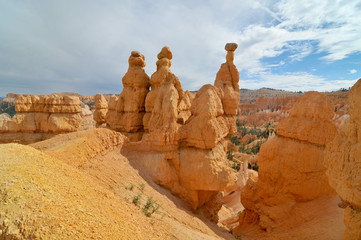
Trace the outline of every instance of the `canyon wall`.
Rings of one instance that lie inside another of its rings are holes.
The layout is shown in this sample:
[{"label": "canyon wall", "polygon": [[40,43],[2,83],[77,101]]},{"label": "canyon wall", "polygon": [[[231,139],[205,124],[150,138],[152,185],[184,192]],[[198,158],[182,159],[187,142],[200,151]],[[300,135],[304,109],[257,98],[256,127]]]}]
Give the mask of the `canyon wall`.
[{"label": "canyon wall", "polygon": [[334,195],[335,193],[328,183],[323,164],[325,145],[332,140],[336,133],[336,128],[331,121],[334,113],[334,105],[325,95],[317,92],[307,92],[297,101],[291,110],[289,116],[279,123],[277,131],[278,136],[275,136],[262,145],[258,156],[259,172],[258,179],[249,180],[241,198],[242,203],[246,209],[240,218],[240,224],[251,219],[256,220],[258,215],[260,228],[269,230],[280,225],[287,219],[287,215],[295,203],[309,201],[323,196]]},{"label": "canyon wall", "polygon": [[345,124],[334,140],[329,143],[326,148],[325,159],[324,163],[327,169],[326,173],[331,186],[333,187],[340,196],[343,202],[345,208],[344,222],[346,227],[345,236],[345,240],[354,240],[361,239],[361,79],[359,79],[357,83],[352,87],[349,93],[349,106],[350,118]]}]

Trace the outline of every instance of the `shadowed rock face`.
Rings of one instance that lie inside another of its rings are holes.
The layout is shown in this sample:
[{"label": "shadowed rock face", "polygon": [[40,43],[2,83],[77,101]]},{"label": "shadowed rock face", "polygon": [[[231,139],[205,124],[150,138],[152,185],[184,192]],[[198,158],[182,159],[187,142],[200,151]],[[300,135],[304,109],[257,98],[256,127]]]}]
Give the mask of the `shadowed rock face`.
[{"label": "shadowed rock face", "polygon": [[123,85],[124,86],[123,90],[117,99],[114,97],[111,98],[109,104],[109,110],[106,116],[106,121],[112,129],[126,133],[135,133],[143,131],[143,118],[145,111],[145,98],[149,90],[149,76],[145,72],[144,68],[146,64],[144,56],[137,51],[132,51],[128,61],[129,63],[129,67],[127,72],[122,79]]},{"label": "shadowed rock face", "polygon": [[346,208],[344,218],[344,222],[346,226],[345,239],[350,240],[361,239],[361,79],[359,79],[357,83],[352,87],[349,93],[350,115],[350,119],[345,124],[334,140],[329,143],[326,148],[325,165],[327,169],[326,173],[331,185],[341,197],[347,207]]},{"label": "shadowed rock face", "polygon": [[8,118],[7,120],[1,122],[0,132],[7,133],[27,132],[32,133],[58,133],[75,131],[80,128],[82,119],[80,114],[82,110],[80,106],[80,102],[78,97],[51,95],[27,95],[29,96],[18,95],[15,106],[17,113],[12,119]]},{"label": "shadowed rock face", "polygon": [[[238,84],[239,76],[238,71],[233,63],[234,51],[238,45],[234,44],[226,44],[227,62],[223,64],[217,76],[215,85],[205,85],[197,93],[195,97],[190,92],[184,92],[179,80],[170,70],[172,54],[168,47],[164,47],[158,55],[157,70],[150,78],[151,91],[146,95],[145,104],[145,114],[143,118],[145,133],[140,142],[133,142],[126,144],[123,148],[123,153],[133,161],[137,161],[147,171],[154,181],[166,187],[190,203],[193,209],[196,209],[216,196],[219,191],[222,191],[230,180],[231,171],[226,158],[227,147],[224,139],[236,129],[235,120],[239,98],[239,89]],[[109,103],[109,111],[112,104]]]},{"label": "shadowed rock face", "polygon": [[291,110],[289,117],[280,122],[277,132],[278,136],[273,137],[263,144],[258,155],[259,171],[259,177],[257,182],[248,182],[246,188],[241,197],[242,203],[248,211],[259,214],[260,223],[261,228],[268,229],[277,226],[283,222],[287,213],[295,203],[309,201],[322,196],[333,195],[335,194],[334,190],[329,186],[325,173],[326,170],[323,165],[324,153],[325,145],[332,140],[336,133],[336,128],[331,121],[334,108],[332,102],[323,94],[316,92],[308,92],[298,100]]}]

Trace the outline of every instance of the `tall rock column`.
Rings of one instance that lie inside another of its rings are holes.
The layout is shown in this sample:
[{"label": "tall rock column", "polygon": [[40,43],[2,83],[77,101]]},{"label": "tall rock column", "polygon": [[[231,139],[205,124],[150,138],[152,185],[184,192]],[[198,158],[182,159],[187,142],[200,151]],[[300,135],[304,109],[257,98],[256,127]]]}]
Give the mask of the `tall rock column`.
[{"label": "tall rock column", "polygon": [[157,71],[152,75],[150,80],[151,90],[147,95],[145,103],[146,113],[143,119],[144,127],[147,133],[143,138],[143,141],[149,141],[152,145],[156,145],[163,148],[167,145],[177,146],[177,134],[179,126],[178,121],[179,123],[180,112],[189,111],[190,101],[182,100],[188,97],[184,92],[179,80],[170,70],[172,55],[169,47],[163,47],[161,51],[158,55],[157,67]]},{"label": "tall rock column", "polygon": [[222,64],[220,69],[217,74],[214,86],[210,85],[205,85],[198,91],[192,104],[191,110],[192,114],[184,126],[181,127],[179,132],[180,146],[179,150],[180,166],[180,183],[188,189],[188,196],[194,208],[201,206],[219,192],[224,190],[231,177],[231,173],[226,156],[227,148],[225,138],[236,129],[235,120],[238,110],[238,104],[240,100],[240,95],[238,83],[239,79],[239,73],[233,62],[234,58],[234,52],[237,47],[237,43],[227,43],[225,47],[227,51],[226,62]]},{"label": "tall rock column", "polygon": [[[127,72],[122,79],[123,86],[123,90],[119,96],[115,108],[116,113],[109,108],[110,112],[107,116],[107,122],[113,130],[119,131],[125,133],[139,133],[143,132],[143,118],[145,111],[145,100],[146,96],[149,91],[149,76],[145,72],[144,68],[146,64],[144,56],[137,51],[132,51],[128,61],[129,63],[129,67]],[[115,106],[108,106],[113,108]]]},{"label": "tall rock column", "polygon": [[236,43],[227,43],[225,47],[226,51],[227,51],[226,62],[222,64],[216,76],[216,79],[214,85],[218,88],[222,90],[222,102],[225,114],[228,115],[233,116],[237,115],[238,109],[238,105],[240,100],[239,79],[239,73],[234,63],[234,52],[238,46]]},{"label": "tall rock column", "polygon": [[355,85],[351,89],[349,93],[350,117],[333,141],[328,144],[326,148],[325,161],[324,163],[327,169],[326,173],[331,186],[333,187],[340,196],[343,201],[343,205],[346,206],[344,217],[344,222],[346,227],[345,236],[345,240],[356,240],[361,239],[361,79],[359,79]]},{"label": "tall rock column", "polygon": [[278,136],[271,138],[263,144],[258,155],[259,173],[257,182],[248,181],[240,200],[246,209],[240,218],[243,219],[244,215],[255,213],[259,216],[259,225],[265,229],[271,229],[282,224],[286,216],[295,203],[309,201],[323,196],[334,195],[334,191],[329,185],[325,174],[326,170],[323,165],[325,145],[333,139],[337,131],[335,126],[331,121],[334,114],[334,105],[325,95],[317,92],[307,92],[298,100],[291,110],[289,117],[280,122],[277,130]]},{"label": "tall rock column", "polygon": [[96,109],[95,110],[93,116],[95,122],[97,127],[105,123],[106,123],[106,115],[108,111],[108,104],[106,100],[102,94],[96,94],[94,98],[95,106]]}]

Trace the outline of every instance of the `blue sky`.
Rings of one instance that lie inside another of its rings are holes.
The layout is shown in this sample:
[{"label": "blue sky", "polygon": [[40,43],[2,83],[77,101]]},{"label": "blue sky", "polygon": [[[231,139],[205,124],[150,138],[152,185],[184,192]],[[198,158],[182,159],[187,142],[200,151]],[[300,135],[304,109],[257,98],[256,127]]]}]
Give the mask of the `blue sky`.
[{"label": "blue sky", "polygon": [[148,0],[130,1],[124,0],[68,0],[48,1],[44,0],[24,1],[16,0],[12,1],[0,0],[0,97],[9,92],[20,93],[46,94],[56,92],[71,91],[86,95],[92,95],[96,93],[120,93],[122,89],[121,80],[128,68],[128,58],[132,50],[137,50],[146,56],[146,71],[150,76],[156,69],[157,54],[163,46],[168,45],[173,53],[173,57],[171,70],[178,76],[184,89],[195,90],[208,83],[213,83],[221,63],[225,61],[225,54],[224,46],[226,42],[236,42],[240,45],[236,52],[235,63],[240,71],[240,87],[254,89],[266,87],[296,91],[328,91],[351,87],[361,75],[361,0],[326,0],[322,1],[304,0],[259,1],[255,0],[216,0],[202,1],[186,0],[182,1]]}]

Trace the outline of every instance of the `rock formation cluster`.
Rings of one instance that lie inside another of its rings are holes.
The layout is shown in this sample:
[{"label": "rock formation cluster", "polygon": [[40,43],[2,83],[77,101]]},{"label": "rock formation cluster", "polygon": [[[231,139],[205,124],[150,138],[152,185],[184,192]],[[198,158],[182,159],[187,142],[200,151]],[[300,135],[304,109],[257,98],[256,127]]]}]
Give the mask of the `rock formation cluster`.
[{"label": "rock formation cluster", "polygon": [[317,92],[307,92],[296,103],[290,111],[290,116],[279,123],[277,131],[278,135],[270,139],[262,145],[258,156],[259,172],[258,179],[249,180],[241,198],[242,203],[246,209],[240,219],[240,223],[250,219],[257,220],[257,215],[259,218],[259,225],[264,229],[271,229],[281,224],[286,218],[288,212],[296,202],[304,202],[315,199],[322,196],[335,195],[334,190],[329,186],[325,172],[326,170],[323,164],[325,145],[333,139],[337,131],[335,126],[331,121],[334,111],[334,105],[325,95]]},{"label": "rock formation cluster", "polygon": [[[226,44],[227,62],[222,65],[216,78],[215,85],[204,85],[194,97],[190,92],[184,92],[179,79],[170,70],[172,54],[168,47],[164,47],[158,55],[157,70],[151,77],[150,82],[151,90],[145,97],[145,113],[143,119],[144,134],[141,141],[128,143],[123,148],[123,153],[147,171],[155,182],[164,186],[188,201],[195,210],[214,197],[225,188],[230,179],[231,173],[226,157],[227,146],[224,139],[235,130],[235,119],[239,98],[239,89],[238,84],[239,74],[233,62],[234,50],[238,48],[236,44]],[[111,111],[111,103],[109,103],[109,111]]]},{"label": "rock formation cluster", "polygon": [[359,79],[357,83],[352,87],[349,93],[350,118],[343,127],[336,137],[326,147],[325,165],[327,169],[326,173],[331,186],[333,187],[340,196],[345,207],[344,222],[346,227],[345,236],[345,240],[352,240],[361,239],[361,79]]},{"label": "rock formation cluster", "polygon": [[77,131],[81,126],[82,119],[81,115],[82,109],[80,106],[80,101],[78,97],[51,95],[28,95],[26,96],[18,95],[15,104],[15,109],[17,113],[13,118],[5,115],[2,116],[0,122],[0,133],[5,142],[8,134],[21,133],[47,133],[51,134]]}]

